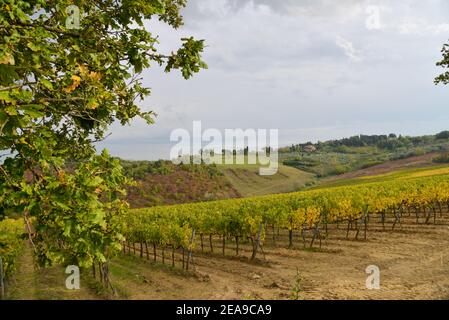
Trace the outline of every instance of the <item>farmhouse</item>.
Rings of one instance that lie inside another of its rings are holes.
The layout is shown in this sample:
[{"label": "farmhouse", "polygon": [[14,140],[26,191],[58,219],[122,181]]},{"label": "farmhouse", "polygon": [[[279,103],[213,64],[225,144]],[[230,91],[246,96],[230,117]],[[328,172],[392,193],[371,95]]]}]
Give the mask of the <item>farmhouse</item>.
[{"label": "farmhouse", "polygon": [[307,145],[303,147],[303,151],[309,153],[315,152],[316,151],[316,147],[312,145]]}]

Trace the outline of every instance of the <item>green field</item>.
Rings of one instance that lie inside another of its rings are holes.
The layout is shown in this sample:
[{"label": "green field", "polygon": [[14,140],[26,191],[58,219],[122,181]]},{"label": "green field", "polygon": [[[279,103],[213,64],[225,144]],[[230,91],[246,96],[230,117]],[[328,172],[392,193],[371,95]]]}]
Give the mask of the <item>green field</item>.
[{"label": "green field", "polygon": [[309,188],[314,190],[319,189],[331,187],[335,187],[367,184],[368,183],[382,182],[396,180],[408,179],[428,176],[448,174],[449,172],[449,164],[443,165],[437,165],[429,167],[421,168],[406,168],[386,173],[368,176],[364,176],[350,179],[322,180],[320,184],[316,186]]},{"label": "green field", "polygon": [[281,165],[279,166],[277,174],[270,176],[263,176],[259,175],[259,165],[224,165],[218,167],[224,175],[230,182],[235,189],[244,197],[277,193],[282,193],[296,191],[303,187],[307,184],[315,180],[315,175],[292,167]]}]

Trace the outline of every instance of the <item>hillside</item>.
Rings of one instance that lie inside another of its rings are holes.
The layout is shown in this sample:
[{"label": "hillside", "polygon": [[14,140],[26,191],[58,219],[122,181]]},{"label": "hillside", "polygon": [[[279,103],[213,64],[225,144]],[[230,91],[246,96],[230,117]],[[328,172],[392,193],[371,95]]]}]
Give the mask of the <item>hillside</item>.
[{"label": "hillside", "polygon": [[366,168],[350,172],[340,175],[326,179],[326,180],[330,181],[337,180],[350,179],[358,177],[369,176],[393,172],[399,170],[409,168],[418,168],[423,167],[434,166],[435,164],[432,160],[441,153],[435,152],[430,153],[418,156],[414,156],[407,158],[403,159],[393,160],[387,161],[381,164]]},{"label": "hillside", "polygon": [[321,180],[319,184],[309,189],[318,189],[332,187],[348,186],[375,182],[379,182],[417,178],[422,177],[445,175],[449,173],[449,164],[436,164],[431,161],[424,160],[432,155],[425,155],[427,156],[413,157],[409,159],[390,161],[378,166],[349,173],[334,177]]},{"label": "hillside", "polygon": [[290,166],[316,174],[320,178],[340,175],[346,173],[368,168],[390,161],[391,161],[432,154],[436,152],[447,152],[449,149],[449,132],[444,131],[434,135],[420,136],[414,137],[391,134],[387,135],[361,135],[353,137],[314,143],[310,142],[302,144],[293,145],[279,149],[281,162],[285,165]]},{"label": "hillside", "polygon": [[289,166],[280,165],[277,174],[270,176],[261,176],[258,171],[259,167],[255,165],[229,165],[227,166],[218,166],[219,169],[230,182],[235,189],[244,197],[269,194],[290,192],[298,190],[315,179],[315,175]]},{"label": "hillside", "polygon": [[121,161],[125,170],[125,174],[136,181],[136,185],[128,188],[127,200],[133,208],[139,208],[167,204],[172,204],[224,199],[240,197],[239,193],[234,187],[215,166],[197,165],[175,165],[169,161]]},{"label": "hillside", "polygon": [[[280,163],[278,173],[272,176],[262,176],[258,173],[259,165],[240,164],[236,165],[190,165],[192,164],[176,165],[169,161],[122,161],[126,175],[137,180],[137,185],[128,189],[128,200],[133,208],[138,208],[158,205],[194,202],[291,192],[317,185],[339,184],[341,180],[350,181],[354,178],[382,174],[405,169],[425,167],[435,165],[434,160],[449,150],[449,133],[445,131],[435,135],[416,137],[406,137],[393,135],[357,136],[344,139],[294,145],[279,149]],[[447,157],[441,157],[442,162],[448,161]]]}]

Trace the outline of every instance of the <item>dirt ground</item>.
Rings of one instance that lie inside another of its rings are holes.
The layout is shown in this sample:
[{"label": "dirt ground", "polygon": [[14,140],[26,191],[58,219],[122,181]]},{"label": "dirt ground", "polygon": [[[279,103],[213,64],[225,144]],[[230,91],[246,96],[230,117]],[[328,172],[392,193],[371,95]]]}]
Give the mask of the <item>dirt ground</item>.
[{"label": "dirt ground", "polygon": [[[294,287],[300,287],[299,294],[302,299],[449,299],[449,220],[446,213],[446,218],[437,217],[436,225],[431,224],[427,225],[422,220],[417,225],[414,217],[404,218],[402,225],[391,231],[391,220],[384,231],[381,224],[376,222],[370,222],[367,240],[354,240],[355,231],[351,231],[349,239],[346,239],[346,226],[340,225],[338,230],[335,225],[329,232],[329,238],[322,243],[322,249],[315,243],[315,250],[304,249],[302,240],[296,235],[293,249],[286,249],[287,234],[281,235],[274,244],[268,234],[264,246],[265,258],[259,253],[260,261],[250,262],[246,257],[250,252],[240,252],[244,257],[232,257],[233,251],[231,247],[226,252],[227,257],[222,257],[220,248],[216,248],[213,254],[195,252],[194,257],[194,271],[185,272],[155,264],[131,255],[126,255],[113,263],[114,281],[126,299],[291,299]],[[380,267],[380,289],[367,289],[365,284],[368,275],[364,271],[370,264]],[[301,279],[297,278],[297,269]]]}]

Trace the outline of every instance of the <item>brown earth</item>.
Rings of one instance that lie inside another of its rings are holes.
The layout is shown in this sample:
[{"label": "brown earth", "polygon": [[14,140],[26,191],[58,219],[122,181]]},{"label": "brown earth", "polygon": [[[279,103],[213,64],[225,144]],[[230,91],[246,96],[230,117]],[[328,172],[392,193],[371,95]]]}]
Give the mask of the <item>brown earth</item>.
[{"label": "brown earth", "polygon": [[[383,231],[381,224],[372,222],[369,227],[367,240],[354,240],[355,231],[350,232],[350,239],[346,239],[346,226],[340,225],[338,230],[335,225],[329,232],[329,238],[323,241],[321,250],[316,241],[313,250],[303,248],[302,240],[295,234],[294,249],[287,249],[287,236],[285,232],[278,236],[275,244],[270,240],[272,236],[268,233],[264,249],[265,256],[260,252],[256,262],[250,262],[247,257],[250,253],[250,245],[241,245],[240,258],[236,256],[230,239],[225,257],[221,256],[220,240],[216,238],[214,254],[194,252],[194,271],[187,272],[151,263],[137,257],[126,255],[114,262],[114,281],[125,293],[127,299],[291,299],[295,285],[300,287],[299,294],[302,299],[449,299],[449,216],[444,218],[437,217],[436,225],[424,223],[423,218],[417,225],[414,217],[404,218],[402,225],[392,232],[392,220]],[[365,284],[367,276],[365,269],[370,265],[377,265],[380,269],[380,290],[368,290]],[[296,282],[298,270],[301,279]],[[197,251],[201,247],[197,243]]]},{"label": "brown earth", "polygon": [[127,200],[130,204],[132,208],[143,208],[158,205],[165,205],[194,202],[216,200],[235,198],[240,197],[239,193],[223,175],[216,175],[212,176],[204,171],[187,171],[175,166],[173,172],[161,174],[146,174],[145,177],[136,179],[137,185],[133,187],[128,188]]},{"label": "brown earth", "polygon": [[325,180],[328,181],[332,181],[337,180],[350,179],[365,176],[369,176],[381,174],[388,173],[401,169],[408,168],[417,168],[435,165],[431,160],[440,153],[436,152],[433,152],[424,155],[409,157],[410,158],[388,161],[384,162],[384,163],[367,168],[354,171],[343,174]]}]

